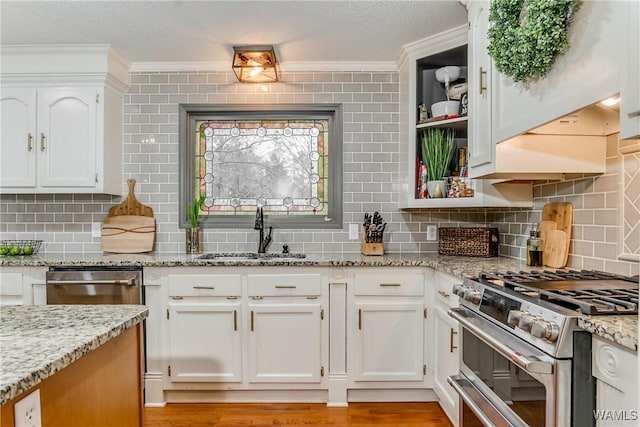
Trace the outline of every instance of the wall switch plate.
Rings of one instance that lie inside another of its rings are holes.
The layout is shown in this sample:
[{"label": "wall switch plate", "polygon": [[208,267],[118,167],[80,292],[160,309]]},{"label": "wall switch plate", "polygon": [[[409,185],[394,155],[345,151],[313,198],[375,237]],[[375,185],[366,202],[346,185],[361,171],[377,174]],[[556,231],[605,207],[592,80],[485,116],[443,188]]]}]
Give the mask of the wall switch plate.
[{"label": "wall switch plate", "polygon": [[435,225],[427,225],[427,241],[434,242],[432,241],[437,241],[437,231],[438,227]]},{"label": "wall switch plate", "polygon": [[92,232],[91,230],[92,237],[100,237],[102,233],[102,223],[100,222],[93,222],[92,225]]},{"label": "wall switch plate", "polygon": [[349,240],[359,240],[359,224],[355,223],[350,223],[349,226]]},{"label": "wall switch plate", "polygon": [[40,403],[40,393],[38,388],[36,390],[14,404],[14,427],[42,427]]}]

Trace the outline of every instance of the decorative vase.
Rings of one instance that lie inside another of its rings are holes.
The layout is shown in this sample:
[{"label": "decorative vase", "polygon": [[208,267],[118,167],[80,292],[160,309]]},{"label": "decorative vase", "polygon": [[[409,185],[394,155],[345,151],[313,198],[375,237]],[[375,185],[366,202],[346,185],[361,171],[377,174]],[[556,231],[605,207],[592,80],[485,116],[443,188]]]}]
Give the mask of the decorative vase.
[{"label": "decorative vase", "polygon": [[188,228],[185,230],[186,234],[186,253],[189,254],[202,253],[202,246],[200,228],[196,227],[197,228]]},{"label": "decorative vase", "polygon": [[427,185],[428,195],[429,198],[441,198],[446,197],[446,186],[444,180],[434,180],[432,181],[427,181]]}]

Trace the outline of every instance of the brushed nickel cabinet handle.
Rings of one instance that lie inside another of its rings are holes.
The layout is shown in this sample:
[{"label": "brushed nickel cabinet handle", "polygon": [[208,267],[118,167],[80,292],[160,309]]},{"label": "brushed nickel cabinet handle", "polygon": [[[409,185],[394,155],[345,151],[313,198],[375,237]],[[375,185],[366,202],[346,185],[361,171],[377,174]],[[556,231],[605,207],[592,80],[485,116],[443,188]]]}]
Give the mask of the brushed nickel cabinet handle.
[{"label": "brushed nickel cabinet handle", "polygon": [[362,310],[360,309],[358,309],[358,329],[361,330],[362,328]]},{"label": "brushed nickel cabinet handle", "polygon": [[450,353],[453,353],[453,350],[458,348],[456,347],[458,346],[454,346],[454,335],[457,335],[457,331],[454,330],[454,328],[451,328],[450,331]]},{"label": "brushed nickel cabinet handle", "polygon": [[399,287],[402,285],[399,283],[380,283],[379,286],[384,287]]},{"label": "brushed nickel cabinet handle", "polygon": [[197,286],[193,286],[193,289],[202,289],[211,290],[215,290],[215,287],[213,286],[207,286],[199,285],[201,286],[195,285]]},{"label": "brushed nickel cabinet handle", "polygon": [[33,135],[30,133],[28,133],[28,151],[31,152],[33,148],[33,144],[32,143],[33,139]]},{"label": "brushed nickel cabinet handle", "polygon": [[444,291],[440,290],[437,292],[442,296],[446,298],[449,298],[450,296],[450,294]]},{"label": "brushed nickel cabinet handle", "polygon": [[40,137],[41,147],[41,151],[44,151],[45,149],[45,140],[46,138],[44,134],[45,133],[41,133],[41,139]]},{"label": "brushed nickel cabinet handle", "polygon": [[479,94],[482,95],[484,91],[488,90],[487,89],[486,84],[486,78],[487,72],[482,69],[484,68],[480,67],[479,68]]},{"label": "brushed nickel cabinet handle", "polygon": [[278,289],[294,289],[298,286],[292,285],[275,285],[275,288]]}]

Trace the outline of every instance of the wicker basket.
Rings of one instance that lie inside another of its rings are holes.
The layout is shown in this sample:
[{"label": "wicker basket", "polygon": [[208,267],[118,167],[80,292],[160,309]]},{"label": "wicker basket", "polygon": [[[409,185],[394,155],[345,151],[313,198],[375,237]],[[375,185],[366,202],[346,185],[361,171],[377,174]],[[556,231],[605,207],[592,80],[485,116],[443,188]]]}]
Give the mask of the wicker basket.
[{"label": "wicker basket", "polygon": [[498,256],[499,242],[499,234],[497,228],[476,227],[458,228],[446,228],[439,228],[438,251],[440,255],[474,256],[475,257],[494,257]]}]

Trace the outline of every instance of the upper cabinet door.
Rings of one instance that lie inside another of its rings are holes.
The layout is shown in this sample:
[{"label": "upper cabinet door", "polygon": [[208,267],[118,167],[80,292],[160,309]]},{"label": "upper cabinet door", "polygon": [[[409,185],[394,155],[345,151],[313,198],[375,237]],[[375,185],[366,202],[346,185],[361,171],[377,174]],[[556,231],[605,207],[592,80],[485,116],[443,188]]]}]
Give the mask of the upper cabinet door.
[{"label": "upper cabinet door", "polygon": [[491,137],[491,97],[489,83],[491,76],[491,59],[488,54],[488,40],[487,36],[489,19],[489,1],[475,1],[469,4],[469,48],[468,52],[469,60],[469,136],[468,143],[469,167],[473,169],[493,162],[495,150]]},{"label": "upper cabinet door", "polygon": [[96,180],[96,130],[97,126],[96,113],[99,94],[95,88],[43,89],[38,92],[38,119],[39,169],[41,173],[40,185],[44,187],[94,187]]},{"label": "upper cabinet door", "polygon": [[640,25],[640,2],[636,1],[625,2],[630,9],[627,15],[627,36],[625,39],[628,44],[627,53],[627,62],[624,75],[624,85],[621,90],[620,123],[620,136],[622,139],[635,138],[640,138]]},{"label": "upper cabinet door", "polygon": [[16,88],[4,88],[0,100],[1,122],[0,159],[0,187],[34,187],[36,183],[36,169],[35,165],[37,148],[36,141],[36,89]]}]

